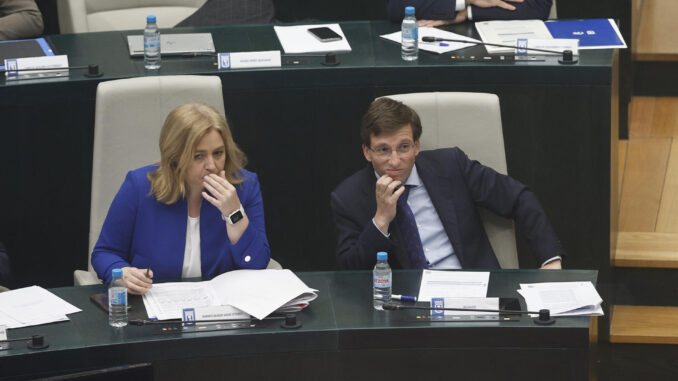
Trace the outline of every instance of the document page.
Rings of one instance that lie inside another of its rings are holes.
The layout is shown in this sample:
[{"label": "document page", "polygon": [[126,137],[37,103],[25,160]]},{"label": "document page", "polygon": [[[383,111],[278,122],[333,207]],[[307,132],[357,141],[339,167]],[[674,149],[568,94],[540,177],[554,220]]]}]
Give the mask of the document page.
[{"label": "document page", "polygon": [[602,300],[591,282],[547,282],[545,283],[521,284],[521,289],[517,290],[525,299],[528,309],[532,311],[537,311],[541,309],[549,309],[552,316],[603,315],[601,304]]},{"label": "document page", "polygon": [[0,324],[5,325],[9,328],[16,328],[44,324],[59,321],[69,320],[66,315],[73,313],[80,312],[81,310],[50,292],[43,288],[38,286],[32,286],[0,293]]},{"label": "document page", "polygon": [[419,292],[418,301],[423,302],[430,302],[431,298],[438,297],[444,298],[449,297],[486,297],[490,273],[486,272],[445,271],[423,270],[422,278]]},{"label": "document page", "polygon": [[[483,42],[515,46],[517,38],[534,39],[552,39],[552,36],[542,20],[515,20],[505,21],[490,21],[476,22],[475,26]],[[486,46],[488,53],[507,53],[516,51],[512,48]]]},{"label": "document page", "polygon": [[161,283],[153,284],[153,286],[143,297],[144,304],[149,318],[157,318],[158,320],[175,319],[182,319],[183,308],[197,308],[217,305],[217,299],[215,294],[208,282],[174,282],[172,283]]}]

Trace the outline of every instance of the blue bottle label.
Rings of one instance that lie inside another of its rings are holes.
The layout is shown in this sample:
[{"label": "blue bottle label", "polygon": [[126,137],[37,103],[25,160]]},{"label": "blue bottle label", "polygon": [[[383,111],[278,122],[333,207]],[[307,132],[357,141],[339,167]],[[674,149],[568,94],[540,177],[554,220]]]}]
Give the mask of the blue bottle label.
[{"label": "blue bottle label", "polygon": [[110,300],[110,304],[119,305],[128,303],[127,302],[127,296],[125,292],[111,292],[109,295]]},{"label": "blue bottle label", "polygon": [[406,28],[402,30],[402,38],[418,39],[418,28]]}]

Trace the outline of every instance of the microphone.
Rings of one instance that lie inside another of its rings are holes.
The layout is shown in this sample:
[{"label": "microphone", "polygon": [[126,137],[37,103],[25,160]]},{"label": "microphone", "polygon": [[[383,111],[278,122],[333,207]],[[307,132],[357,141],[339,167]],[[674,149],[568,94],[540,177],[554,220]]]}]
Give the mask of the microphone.
[{"label": "microphone", "polygon": [[[40,335],[34,335],[30,337],[15,338],[15,339],[0,340],[0,343],[8,343],[22,341],[27,341],[27,348],[32,349],[37,349],[35,350],[44,349],[50,346],[44,341],[44,336]],[[8,349],[7,347],[2,349]]]},{"label": "microphone", "polygon": [[[569,65],[577,63],[578,59],[574,58],[572,50],[565,50],[561,52],[560,51],[536,48],[531,48],[500,44],[481,42],[477,44],[484,45],[502,47],[516,49],[522,49],[541,52],[554,53],[563,56],[557,61],[561,64]],[[461,39],[452,39],[436,37],[426,36],[422,37],[422,41],[427,42],[433,42],[444,41],[462,43],[473,43],[469,41]]]},{"label": "microphone", "polygon": [[543,309],[537,312],[524,310],[510,310],[500,309],[496,310],[490,309],[476,309],[454,308],[449,307],[445,308],[404,305],[392,303],[383,303],[383,309],[391,311],[396,310],[405,310],[409,309],[414,310],[424,310],[428,311],[435,310],[453,311],[474,312],[489,312],[519,315],[534,314],[538,314],[539,317],[533,318],[533,323],[541,325],[549,325],[554,323],[555,319],[551,318],[549,309]]},{"label": "microphone", "polygon": [[46,71],[55,71],[78,70],[82,70],[86,69],[87,71],[83,76],[93,78],[103,76],[104,73],[99,70],[99,66],[95,64],[91,64],[86,66],[72,66],[61,68],[42,68],[20,69],[10,69],[12,70],[4,69],[0,70],[0,74],[4,79],[4,74],[8,72],[17,72]]}]

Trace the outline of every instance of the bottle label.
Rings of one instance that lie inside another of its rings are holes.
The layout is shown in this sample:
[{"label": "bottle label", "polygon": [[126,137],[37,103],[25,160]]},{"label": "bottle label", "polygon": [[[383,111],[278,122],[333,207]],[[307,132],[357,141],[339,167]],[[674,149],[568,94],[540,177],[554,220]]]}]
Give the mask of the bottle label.
[{"label": "bottle label", "polygon": [[373,286],[376,288],[389,288],[391,285],[391,276],[390,274],[388,275],[374,275],[373,278]]},{"label": "bottle label", "polygon": [[155,48],[160,46],[160,38],[158,37],[145,37],[144,40],[144,47],[147,48]]},{"label": "bottle label", "polygon": [[127,302],[127,296],[126,292],[112,292],[110,293],[109,294],[110,304],[113,305],[119,305],[126,304]]},{"label": "bottle label", "polygon": [[402,31],[402,38],[412,39],[417,40],[418,38],[418,28],[404,28]]}]

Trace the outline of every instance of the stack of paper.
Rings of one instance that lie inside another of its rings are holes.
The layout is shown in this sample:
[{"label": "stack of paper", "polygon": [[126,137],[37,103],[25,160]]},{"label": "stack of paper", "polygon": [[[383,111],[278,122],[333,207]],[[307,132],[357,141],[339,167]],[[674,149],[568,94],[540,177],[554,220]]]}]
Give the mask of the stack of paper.
[{"label": "stack of paper", "polygon": [[[341,28],[338,24],[325,24],[323,25],[308,25],[286,26],[273,26],[276,34],[286,54],[304,54],[317,53],[340,52],[350,52],[351,48]],[[331,29],[343,38],[337,41],[321,42],[308,31],[311,28],[318,28],[321,27],[327,27]]]},{"label": "stack of paper", "polygon": [[542,309],[549,309],[551,316],[578,316],[582,315],[591,316],[600,316],[604,314],[601,306],[602,300],[591,282],[549,282],[545,283],[520,284],[521,289],[516,291],[524,297],[528,310],[533,311],[538,311]]},{"label": "stack of paper", "polygon": [[[475,39],[435,28],[427,27],[421,27],[418,29],[419,33],[418,45],[419,49],[441,54],[447,52],[469,47],[479,43],[479,41]],[[424,42],[422,37],[432,37],[468,41],[468,43],[458,42]],[[390,34],[381,35],[381,37],[399,44],[401,43],[401,30]]]},{"label": "stack of paper", "polygon": [[67,314],[80,312],[81,310],[41,287],[37,286],[33,286],[0,293],[0,325],[4,325],[8,328],[17,328],[68,320]]},{"label": "stack of paper", "polygon": [[[501,20],[499,21],[490,21],[476,22],[475,26],[483,42],[498,44],[516,46],[516,39],[553,39],[550,33],[542,20]],[[486,45],[486,50],[490,53],[503,53],[516,51],[512,48],[497,47]]]},{"label": "stack of paper", "polygon": [[145,294],[143,298],[149,318],[156,318],[160,320],[182,318],[182,312],[184,308],[195,308],[228,305],[234,307],[251,315],[258,319],[262,319],[273,312],[294,312],[306,307],[313,300],[317,297],[317,290],[309,288],[293,273],[289,270],[270,270],[235,270],[220,275],[209,281],[199,282],[182,282],[154,284],[150,291]]}]

